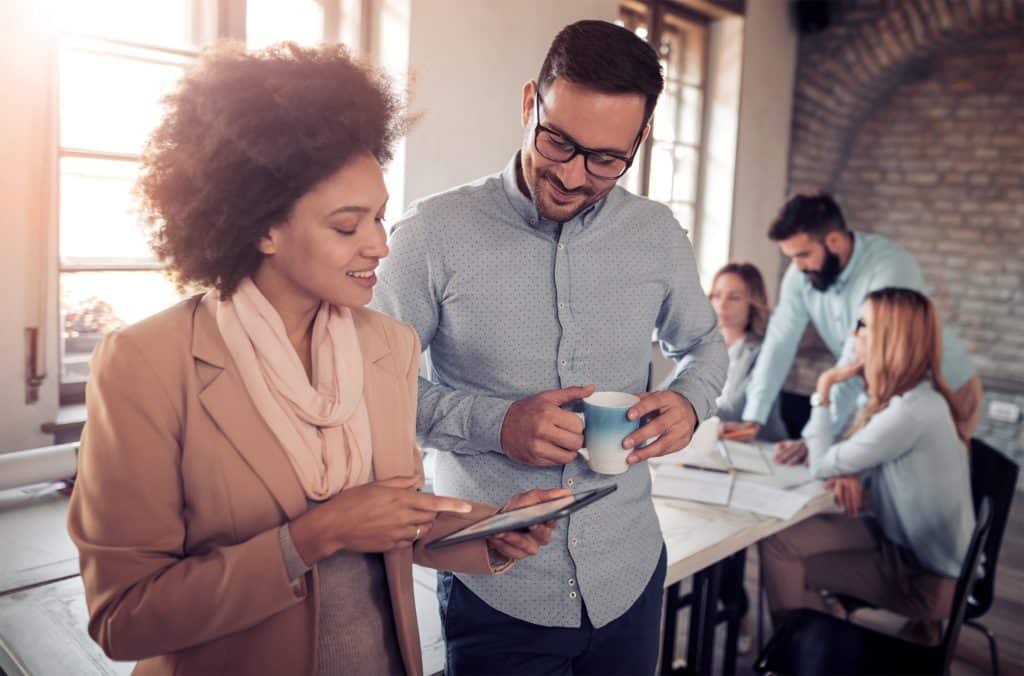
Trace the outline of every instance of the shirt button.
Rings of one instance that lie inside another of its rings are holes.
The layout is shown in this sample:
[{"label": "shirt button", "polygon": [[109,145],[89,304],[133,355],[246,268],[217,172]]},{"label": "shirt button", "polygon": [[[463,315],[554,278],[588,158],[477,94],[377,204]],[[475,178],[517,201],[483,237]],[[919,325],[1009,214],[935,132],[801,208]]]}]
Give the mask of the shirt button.
[{"label": "shirt button", "polygon": [[537,220],[533,218],[530,218],[528,221],[530,225],[534,226],[537,224]]},{"label": "shirt button", "polygon": [[571,578],[568,581],[568,585],[570,586],[574,586],[575,584],[575,580]]},{"label": "shirt button", "polygon": [[576,599],[577,597],[577,593],[574,591],[569,593],[569,598],[572,599]]},{"label": "shirt button", "polygon": [[563,302],[559,302],[558,304],[558,308],[561,310],[564,309],[564,304]]},{"label": "shirt button", "polygon": [[571,487],[572,486],[574,485],[574,479],[571,478],[566,481],[567,485]]},{"label": "shirt button", "polygon": [[567,360],[563,359],[559,361],[561,366],[566,366],[567,364]]},{"label": "shirt button", "polygon": [[578,543],[578,539],[574,537],[574,538],[571,539],[571,545],[576,546]]},{"label": "shirt button", "polygon": [[558,243],[557,248],[560,250],[564,250],[565,247],[563,243]]}]

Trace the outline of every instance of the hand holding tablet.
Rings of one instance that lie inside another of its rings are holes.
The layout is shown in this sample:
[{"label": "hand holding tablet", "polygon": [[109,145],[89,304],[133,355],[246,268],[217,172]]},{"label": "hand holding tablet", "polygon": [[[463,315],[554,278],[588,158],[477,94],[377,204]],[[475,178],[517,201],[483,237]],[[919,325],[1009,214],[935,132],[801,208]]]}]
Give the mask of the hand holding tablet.
[{"label": "hand holding tablet", "polygon": [[427,549],[435,549],[506,532],[526,530],[533,525],[563,518],[576,511],[614,492],[618,487],[615,484],[585,491],[569,496],[495,514],[432,542],[426,545]]}]

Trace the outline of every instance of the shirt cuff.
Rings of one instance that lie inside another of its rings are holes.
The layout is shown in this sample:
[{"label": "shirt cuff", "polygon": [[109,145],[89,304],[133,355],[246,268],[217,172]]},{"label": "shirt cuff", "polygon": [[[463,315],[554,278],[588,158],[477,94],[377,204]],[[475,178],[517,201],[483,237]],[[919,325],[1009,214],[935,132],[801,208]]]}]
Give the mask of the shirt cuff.
[{"label": "shirt cuff", "polygon": [[756,422],[762,426],[767,422],[770,407],[761,406],[748,395],[747,402],[741,414],[742,421]]},{"label": "shirt cuff", "polygon": [[514,563],[513,559],[505,557],[488,549],[488,554],[489,562],[493,574],[497,575],[502,574],[511,568]]},{"label": "shirt cuff", "polygon": [[503,452],[501,445],[501,431],[504,419],[513,402],[505,399],[480,395],[473,402],[469,427],[469,440],[474,447],[484,450],[492,450],[498,452]]},{"label": "shirt cuff", "polygon": [[808,466],[813,477],[821,479],[836,473],[832,466],[834,459],[830,451],[834,441],[831,426],[831,417],[828,409],[822,406],[812,408],[808,422],[803,431],[803,437],[808,450]]},{"label": "shirt cuff", "polygon": [[301,577],[312,568],[307,565],[297,551],[290,535],[289,525],[285,524],[278,529],[278,538],[285,565],[286,571],[290,580],[295,580]]},{"label": "shirt cuff", "polygon": [[715,411],[716,407],[713,399],[709,400],[704,395],[699,389],[694,387],[688,388],[684,385],[671,384],[667,389],[676,393],[685,398],[693,408],[697,418],[698,423],[704,421]]}]

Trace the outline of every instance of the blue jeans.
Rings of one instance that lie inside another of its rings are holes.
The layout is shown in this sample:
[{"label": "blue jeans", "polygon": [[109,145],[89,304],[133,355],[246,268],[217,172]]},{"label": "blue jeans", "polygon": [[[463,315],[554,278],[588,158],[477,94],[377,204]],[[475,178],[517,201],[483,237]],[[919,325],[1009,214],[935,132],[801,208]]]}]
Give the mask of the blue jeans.
[{"label": "blue jeans", "polygon": [[642,594],[622,616],[600,628],[593,628],[584,605],[580,628],[570,628],[541,626],[514,618],[492,608],[469,590],[450,572],[439,572],[437,586],[443,634],[446,644],[445,676],[565,675],[650,676],[656,672],[667,552],[663,548],[658,565]]}]

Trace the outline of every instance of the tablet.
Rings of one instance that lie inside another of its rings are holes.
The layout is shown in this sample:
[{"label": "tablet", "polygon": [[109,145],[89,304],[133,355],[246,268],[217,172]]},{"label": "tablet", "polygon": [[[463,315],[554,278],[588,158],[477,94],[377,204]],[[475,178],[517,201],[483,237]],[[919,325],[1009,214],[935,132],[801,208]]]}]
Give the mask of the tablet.
[{"label": "tablet", "polygon": [[617,489],[617,485],[613,484],[588,490],[569,496],[495,514],[427,544],[426,549],[435,549],[485,537],[504,532],[526,529],[532,525],[562,518],[612,493]]}]

